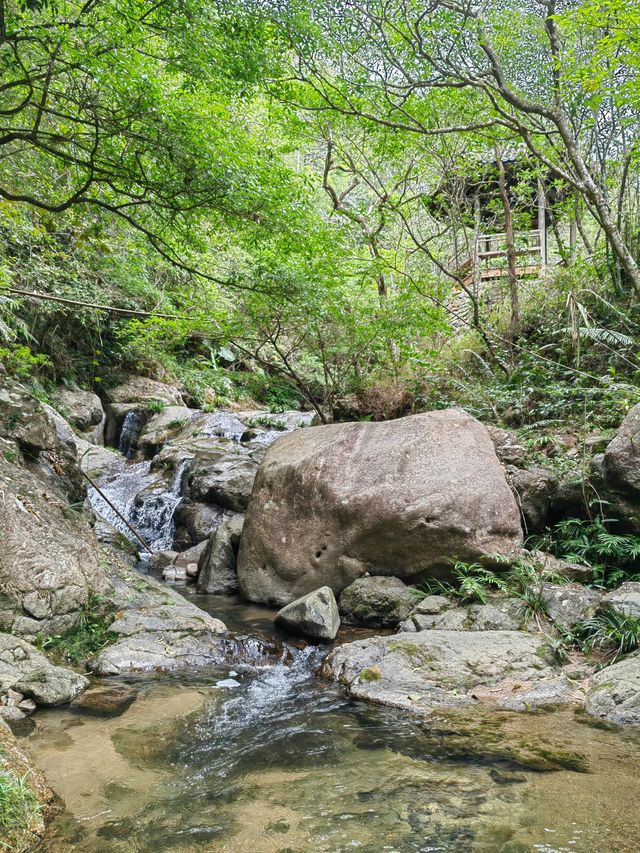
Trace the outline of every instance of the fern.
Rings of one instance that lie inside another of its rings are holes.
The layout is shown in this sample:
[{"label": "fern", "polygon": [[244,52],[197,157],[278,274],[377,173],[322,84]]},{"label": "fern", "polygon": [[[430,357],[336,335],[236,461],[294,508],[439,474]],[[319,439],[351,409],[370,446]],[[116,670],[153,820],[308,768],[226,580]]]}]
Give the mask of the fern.
[{"label": "fern", "polygon": [[581,621],[575,625],[569,637],[575,644],[580,646],[585,653],[589,653],[596,647],[606,651],[614,652],[614,657],[631,652],[640,645],[640,619],[619,612],[610,607],[604,605],[595,616],[590,619]]}]

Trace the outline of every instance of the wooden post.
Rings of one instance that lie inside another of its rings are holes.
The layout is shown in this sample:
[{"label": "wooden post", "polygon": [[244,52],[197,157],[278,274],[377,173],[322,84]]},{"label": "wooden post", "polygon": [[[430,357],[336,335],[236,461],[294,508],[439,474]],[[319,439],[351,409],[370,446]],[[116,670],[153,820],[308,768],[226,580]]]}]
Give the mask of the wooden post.
[{"label": "wooden post", "polygon": [[546,220],[546,201],[544,187],[542,181],[538,178],[538,227],[540,239],[540,266],[541,276],[544,276],[546,272],[547,260]]},{"label": "wooden post", "polygon": [[475,299],[478,300],[480,295],[480,283],[481,279],[480,260],[480,247],[479,242],[481,223],[480,200],[476,198],[474,204],[474,230],[473,251],[472,264],[473,286],[473,294]]}]

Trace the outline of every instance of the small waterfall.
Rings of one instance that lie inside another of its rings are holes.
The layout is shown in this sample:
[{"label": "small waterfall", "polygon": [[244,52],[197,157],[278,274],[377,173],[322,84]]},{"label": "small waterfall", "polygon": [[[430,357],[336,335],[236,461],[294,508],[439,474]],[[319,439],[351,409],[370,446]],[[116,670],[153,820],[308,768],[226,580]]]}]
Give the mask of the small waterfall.
[{"label": "small waterfall", "polygon": [[[168,486],[164,477],[150,471],[151,463],[147,461],[133,464],[119,460],[113,469],[98,482],[100,489],[154,552],[171,549],[175,532],[174,514],[181,500],[181,492],[184,475],[190,457],[186,457],[177,465],[172,481]],[[89,500],[94,510],[138,548],[140,543],[119,517],[95,489],[90,488],[88,494]]]},{"label": "small waterfall", "polygon": [[125,458],[130,458],[134,453],[138,437],[149,415],[145,412],[140,410],[134,410],[127,413],[123,421],[120,433],[118,448]]}]

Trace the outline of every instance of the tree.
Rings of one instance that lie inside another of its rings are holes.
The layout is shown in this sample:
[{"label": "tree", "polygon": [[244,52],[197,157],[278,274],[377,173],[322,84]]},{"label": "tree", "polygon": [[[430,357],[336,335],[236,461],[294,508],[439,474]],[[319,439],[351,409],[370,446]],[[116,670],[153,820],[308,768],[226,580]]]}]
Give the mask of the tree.
[{"label": "tree", "polygon": [[[284,80],[279,92],[310,110],[353,116],[407,133],[428,137],[462,133],[472,135],[490,151],[496,138],[508,142],[519,138],[539,164],[577,191],[600,226],[631,287],[640,294],[640,271],[612,206],[596,143],[602,122],[609,128],[609,152],[620,148],[637,153],[639,128],[638,113],[629,108],[613,110],[610,98],[594,98],[590,74],[593,55],[615,55],[614,79],[629,81],[637,79],[637,33],[628,37],[619,25],[613,47],[606,26],[603,31],[594,3],[571,3],[571,9],[560,15],[555,0],[539,0],[532,6],[519,0],[498,4],[465,0],[439,0],[426,4],[413,0],[355,0],[344,5],[314,4],[307,17],[283,21],[297,54],[292,76],[303,88]],[[570,17],[583,12],[578,36]],[[620,3],[611,3],[610,15],[622,15]]]},{"label": "tree", "polygon": [[[220,221],[267,223],[271,214],[269,186],[277,189],[288,177],[255,131],[265,119],[249,96],[256,78],[268,65],[268,42],[262,22],[243,8],[180,0],[88,0],[82,4],[71,0],[0,0],[0,199],[55,213],[86,206],[114,213],[147,236],[157,251],[171,262],[194,272],[187,247],[198,243],[196,235]],[[200,267],[198,274],[216,279]],[[218,279],[233,284],[228,275]]]}]

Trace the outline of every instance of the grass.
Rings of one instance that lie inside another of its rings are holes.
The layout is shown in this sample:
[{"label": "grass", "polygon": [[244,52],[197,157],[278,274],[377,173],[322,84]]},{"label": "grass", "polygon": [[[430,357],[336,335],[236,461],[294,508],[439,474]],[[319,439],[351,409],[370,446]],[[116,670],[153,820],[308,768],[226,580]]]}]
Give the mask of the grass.
[{"label": "grass", "polygon": [[[0,769],[0,827],[3,831],[0,835],[10,835],[11,831],[22,830],[28,830],[40,816],[41,808],[37,796],[27,782],[26,775],[20,778],[15,775],[10,771]],[[10,842],[5,843],[0,836],[0,850],[12,850]]]},{"label": "grass", "polygon": [[114,619],[114,615],[110,612],[106,603],[100,596],[93,596],[85,607],[81,610],[77,621],[72,629],[64,634],[54,635],[39,638],[37,644],[39,648],[46,652],[55,662],[73,666],[79,666],[94,656],[105,647],[114,641],[115,636],[109,633],[109,627]]}]

